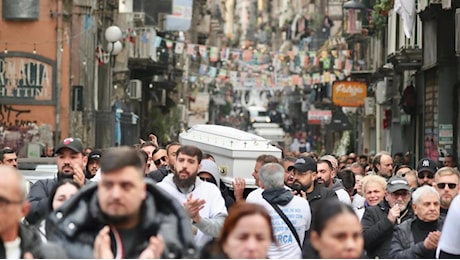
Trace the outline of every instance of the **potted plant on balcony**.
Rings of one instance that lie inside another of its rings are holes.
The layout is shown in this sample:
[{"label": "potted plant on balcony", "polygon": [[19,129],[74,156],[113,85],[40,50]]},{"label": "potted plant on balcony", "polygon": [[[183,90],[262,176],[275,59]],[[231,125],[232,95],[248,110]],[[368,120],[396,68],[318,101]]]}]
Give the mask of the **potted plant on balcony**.
[{"label": "potted plant on balcony", "polygon": [[372,14],[372,23],[375,29],[378,30],[382,29],[387,22],[387,19],[389,11],[393,8],[394,4],[394,0],[376,0],[376,1],[373,7]]}]

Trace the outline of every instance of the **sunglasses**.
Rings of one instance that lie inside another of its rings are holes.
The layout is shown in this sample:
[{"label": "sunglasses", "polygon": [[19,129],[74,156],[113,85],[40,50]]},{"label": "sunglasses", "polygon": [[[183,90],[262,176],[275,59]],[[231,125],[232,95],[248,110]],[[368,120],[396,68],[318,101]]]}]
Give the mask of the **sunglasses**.
[{"label": "sunglasses", "polygon": [[446,185],[450,188],[448,189],[455,189],[457,186],[457,184],[453,183],[438,183],[437,186],[439,189],[443,189],[447,186]]},{"label": "sunglasses", "polygon": [[198,177],[203,181],[216,184],[216,182],[213,178],[209,177],[210,178],[200,177],[202,176]]},{"label": "sunglasses", "polygon": [[435,174],[430,172],[428,173],[421,172],[419,173],[418,174],[418,178],[421,179],[422,179],[426,177],[429,179],[433,179]]},{"label": "sunglasses", "polygon": [[166,162],[166,156],[162,156],[162,157],[154,161],[154,164],[158,166],[159,164],[160,166],[161,161]]}]

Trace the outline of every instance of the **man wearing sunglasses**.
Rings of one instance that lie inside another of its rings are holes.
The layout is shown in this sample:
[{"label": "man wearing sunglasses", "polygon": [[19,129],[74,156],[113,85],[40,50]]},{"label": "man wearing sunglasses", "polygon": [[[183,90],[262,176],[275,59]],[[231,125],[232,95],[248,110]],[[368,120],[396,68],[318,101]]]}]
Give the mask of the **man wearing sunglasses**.
[{"label": "man wearing sunglasses", "polygon": [[428,158],[424,158],[419,161],[416,170],[417,168],[417,178],[419,186],[420,187],[424,185],[432,186],[434,181],[434,177],[437,170],[438,170],[437,163],[434,161]]},{"label": "man wearing sunglasses", "polygon": [[459,174],[457,170],[453,168],[449,167],[443,167],[436,172],[434,180],[435,181],[433,186],[437,190],[441,197],[440,206],[441,207],[440,212],[441,216],[446,216],[451,203],[456,196],[459,192]]},{"label": "man wearing sunglasses", "polygon": [[168,162],[169,162],[168,156],[167,154],[167,150],[162,148],[156,148],[152,153],[151,158],[152,156],[152,161],[155,166],[157,169],[150,172],[145,176],[156,181],[157,182],[161,182],[165,176],[166,177],[169,173],[172,173],[171,169]]}]

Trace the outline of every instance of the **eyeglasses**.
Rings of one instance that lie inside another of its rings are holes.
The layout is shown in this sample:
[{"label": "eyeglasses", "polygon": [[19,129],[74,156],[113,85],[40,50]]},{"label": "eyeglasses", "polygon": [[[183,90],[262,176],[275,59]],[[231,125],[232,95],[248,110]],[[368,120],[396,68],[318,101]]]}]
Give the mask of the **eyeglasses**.
[{"label": "eyeglasses", "polygon": [[446,184],[449,188],[450,189],[455,189],[457,186],[457,184],[453,183],[437,183],[437,187],[440,189],[444,189],[446,186]]},{"label": "eyeglasses", "polygon": [[421,179],[425,178],[425,177],[429,179],[433,179],[435,174],[430,172],[427,173],[423,172],[419,172],[418,174],[418,178]]},{"label": "eyeglasses", "polygon": [[203,181],[216,184],[216,181],[211,177],[208,178],[199,176],[199,178]]},{"label": "eyeglasses", "polygon": [[154,161],[154,163],[156,166],[160,165],[161,161],[166,162],[166,156],[164,156]]},{"label": "eyeglasses", "polygon": [[9,205],[14,204],[20,204],[24,201],[22,200],[16,200],[18,201],[8,199],[4,197],[1,197],[0,195],[0,208],[4,208]]},{"label": "eyeglasses", "polygon": [[391,193],[391,196],[395,198],[401,197],[406,198],[409,194],[409,192],[407,191],[399,191]]}]

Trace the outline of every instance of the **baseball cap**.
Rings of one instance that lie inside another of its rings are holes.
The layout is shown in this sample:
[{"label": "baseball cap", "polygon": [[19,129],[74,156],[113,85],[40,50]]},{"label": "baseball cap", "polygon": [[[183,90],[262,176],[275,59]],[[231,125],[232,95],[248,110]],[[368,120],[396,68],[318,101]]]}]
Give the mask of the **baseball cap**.
[{"label": "baseball cap", "polygon": [[96,151],[92,151],[88,156],[88,161],[93,160],[99,160],[101,158],[102,154],[102,152],[98,150],[94,150]]},{"label": "baseball cap", "polygon": [[394,176],[390,178],[387,183],[387,191],[391,193],[395,192],[399,190],[405,190],[410,191],[410,187],[406,179],[402,177],[398,176]]},{"label": "baseball cap", "polygon": [[63,148],[67,148],[78,153],[83,153],[84,148],[80,138],[67,137],[69,138],[65,138],[62,142],[57,145],[56,149],[56,153],[59,153]]},{"label": "baseball cap", "polygon": [[337,169],[338,167],[338,161],[334,156],[330,155],[325,155],[321,157],[320,160],[325,160],[330,162],[333,168],[333,169]]},{"label": "baseball cap", "polygon": [[310,170],[314,172],[317,172],[317,164],[315,160],[313,158],[309,157],[301,157],[297,159],[294,165],[288,167],[288,171],[295,169],[301,172],[306,172]]},{"label": "baseball cap", "polygon": [[418,173],[425,171],[427,171],[433,174],[435,174],[438,169],[436,162],[428,158],[422,158],[418,163],[417,168],[416,168]]}]

